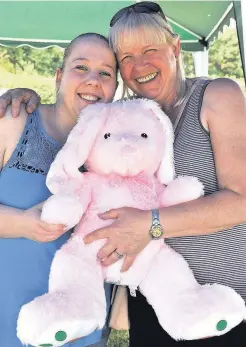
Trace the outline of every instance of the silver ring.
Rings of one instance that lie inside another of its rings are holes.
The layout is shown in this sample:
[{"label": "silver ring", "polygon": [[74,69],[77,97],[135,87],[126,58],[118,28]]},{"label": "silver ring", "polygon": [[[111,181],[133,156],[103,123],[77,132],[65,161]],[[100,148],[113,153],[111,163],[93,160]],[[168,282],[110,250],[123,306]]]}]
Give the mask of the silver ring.
[{"label": "silver ring", "polygon": [[121,254],[117,252],[117,250],[114,251],[115,256],[119,259],[123,258],[124,255]]}]

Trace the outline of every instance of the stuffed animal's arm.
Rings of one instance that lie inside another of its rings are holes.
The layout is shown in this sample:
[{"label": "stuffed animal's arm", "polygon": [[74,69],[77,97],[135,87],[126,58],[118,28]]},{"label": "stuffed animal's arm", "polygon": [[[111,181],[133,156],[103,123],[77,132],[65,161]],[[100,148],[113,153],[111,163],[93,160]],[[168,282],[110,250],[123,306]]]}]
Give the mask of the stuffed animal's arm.
[{"label": "stuffed animal's arm", "polygon": [[179,176],[170,183],[163,191],[161,198],[161,206],[166,207],[179,204],[188,201],[194,200],[198,198],[204,194],[204,189],[203,185],[196,177],[190,176]]},{"label": "stuffed animal's arm", "polygon": [[81,187],[76,189],[77,190],[72,189],[71,191],[67,190],[66,192],[58,193],[52,196],[48,199],[44,205],[42,210],[41,219],[49,223],[54,223],[63,224],[69,229],[70,229],[79,223],[79,222],[86,210],[91,200],[92,192],[92,188],[86,177],[85,178]]}]

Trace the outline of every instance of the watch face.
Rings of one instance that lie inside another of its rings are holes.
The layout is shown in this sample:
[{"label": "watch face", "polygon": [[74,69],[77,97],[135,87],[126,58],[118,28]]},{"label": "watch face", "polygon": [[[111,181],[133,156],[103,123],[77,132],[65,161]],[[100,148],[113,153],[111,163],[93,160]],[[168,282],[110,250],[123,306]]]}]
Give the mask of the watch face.
[{"label": "watch face", "polygon": [[153,238],[158,238],[162,236],[163,232],[161,225],[155,225],[157,226],[153,226],[151,229],[151,234]]}]

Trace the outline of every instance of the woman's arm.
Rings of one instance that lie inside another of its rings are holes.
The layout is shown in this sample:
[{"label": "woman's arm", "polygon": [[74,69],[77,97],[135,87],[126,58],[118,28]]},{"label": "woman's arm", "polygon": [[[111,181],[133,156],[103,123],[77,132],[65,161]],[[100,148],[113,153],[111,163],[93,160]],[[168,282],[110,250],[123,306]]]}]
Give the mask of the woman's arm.
[{"label": "woman's arm", "polygon": [[60,237],[65,231],[64,226],[56,224],[49,224],[45,222],[40,220],[40,218],[42,207],[42,203],[27,210],[23,210],[5,206],[0,204],[0,238],[19,238],[21,237],[30,239],[35,241],[42,242],[49,242],[54,240]]},{"label": "woman's arm", "polygon": [[40,102],[40,96],[33,90],[26,88],[17,88],[15,89],[11,89],[7,91],[7,92],[0,96],[0,118],[5,116],[6,112],[8,106],[11,105],[11,113],[13,117],[15,117],[19,116],[21,108],[21,104],[25,104],[26,111],[27,113],[31,113],[36,109]]},{"label": "woman's arm", "polygon": [[[64,226],[48,224],[40,220],[40,216],[41,212],[40,205],[34,207],[34,208],[24,211],[20,209],[0,205],[0,238],[9,238],[24,237],[42,242],[47,242],[58,238],[64,231]],[[15,121],[10,114],[10,110],[7,111],[5,117],[0,120],[0,172],[11,156],[17,144],[25,126],[27,115],[24,109],[22,108],[20,116]]]},{"label": "woman's arm", "polygon": [[235,82],[225,79],[219,79],[210,83],[205,94],[202,112],[202,121],[204,125],[209,130],[214,154],[217,177],[220,191],[202,198],[186,203],[161,210],[161,221],[166,231],[165,237],[184,236],[190,235],[207,234],[234,226],[234,225],[246,222],[246,116],[246,100],[240,88]]},{"label": "woman's arm", "polygon": [[[160,209],[160,220],[164,230],[164,238],[194,235],[209,234],[242,223],[246,222],[246,110],[245,97],[237,84],[232,81],[224,79],[219,79],[210,83],[205,93],[202,110],[202,122],[209,130],[213,148],[218,182],[220,191],[210,195],[196,200],[170,207]],[[118,220],[110,226],[99,230],[87,236],[85,240],[89,242],[102,238],[109,238],[108,242],[100,253],[100,257],[105,259],[104,263],[109,264],[117,260],[113,254],[109,255],[107,251],[109,243],[113,244],[118,253],[136,255],[150,242],[149,231],[151,224],[151,213],[147,211],[141,211],[134,209],[123,209],[107,212],[103,218],[117,218]],[[130,264],[133,258],[131,257],[125,268]]]}]

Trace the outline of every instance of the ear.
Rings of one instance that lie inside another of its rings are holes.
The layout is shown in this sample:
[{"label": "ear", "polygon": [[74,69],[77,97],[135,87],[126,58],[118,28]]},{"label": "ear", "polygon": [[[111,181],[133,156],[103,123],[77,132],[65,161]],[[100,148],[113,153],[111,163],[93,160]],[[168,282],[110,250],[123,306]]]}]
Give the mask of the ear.
[{"label": "ear", "polygon": [[48,173],[46,182],[47,186],[52,193],[57,193],[67,189],[75,189],[80,185],[83,180],[83,174],[78,169],[84,164],[88,157],[95,140],[96,140],[98,134],[104,125],[109,115],[109,105],[100,103],[101,104],[89,105],[81,112],[77,123],[69,135],[67,141],[63,147],[58,153],[54,161],[51,165],[50,169]]},{"label": "ear", "polygon": [[177,36],[172,44],[173,51],[176,58],[178,58],[180,55],[181,49],[181,45],[179,37]]},{"label": "ear", "polygon": [[61,68],[57,68],[56,73],[56,87],[58,91],[61,82],[62,76],[62,70]]},{"label": "ear", "polygon": [[172,124],[168,116],[162,111],[160,107],[157,103],[153,101],[147,100],[146,103],[147,108],[151,110],[155,116],[159,119],[163,127],[164,135],[164,151],[162,160],[156,174],[160,182],[166,185],[170,183],[175,177],[175,172],[173,152],[174,133]]}]

